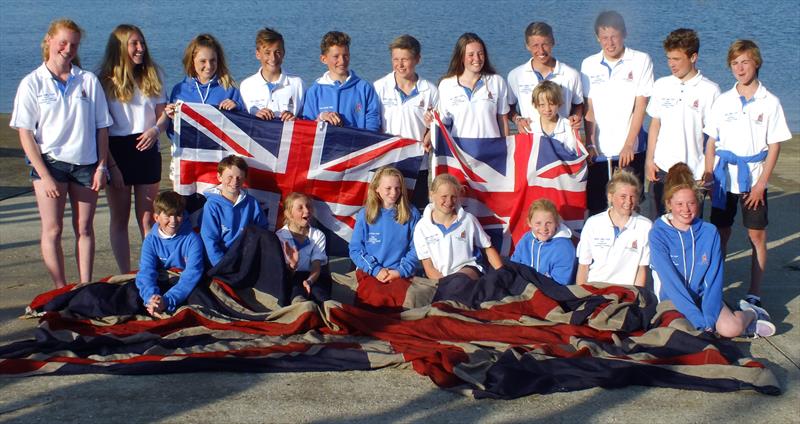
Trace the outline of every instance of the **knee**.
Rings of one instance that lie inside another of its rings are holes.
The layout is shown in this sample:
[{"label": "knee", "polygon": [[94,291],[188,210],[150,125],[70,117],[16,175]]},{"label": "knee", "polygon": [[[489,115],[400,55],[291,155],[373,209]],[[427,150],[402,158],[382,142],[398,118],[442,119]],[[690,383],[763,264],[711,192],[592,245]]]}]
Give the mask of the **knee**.
[{"label": "knee", "polygon": [[41,234],[42,236],[42,240],[56,241],[60,241],[62,235],[63,227],[62,223],[54,223],[50,225],[42,225],[42,230]]},{"label": "knee", "polygon": [[748,233],[749,238],[752,244],[756,246],[762,246],[766,244],[766,232],[763,230],[749,230]]},{"label": "knee", "polygon": [[75,234],[76,232],[76,237],[81,238],[94,238],[94,231],[93,226],[90,222],[88,225],[82,225],[77,228],[76,229]]},{"label": "knee", "polygon": [[743,323],[738,319],[719,319],[716,325],[716,330],[719,335],[723,337],[730,338],[737,337],[743,334],[745,330]]}]

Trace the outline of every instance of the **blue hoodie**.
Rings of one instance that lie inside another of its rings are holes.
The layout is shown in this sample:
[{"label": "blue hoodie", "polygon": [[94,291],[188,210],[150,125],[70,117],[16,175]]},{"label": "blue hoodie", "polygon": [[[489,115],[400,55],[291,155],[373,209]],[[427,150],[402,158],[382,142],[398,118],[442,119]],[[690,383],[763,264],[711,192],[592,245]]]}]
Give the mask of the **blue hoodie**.
[{"label": "blue hoodie", "polygon": [[207,200],[203,207],[200,232],[207,256],[211,265],[215,266],[222,258],[227,250],[233,242],[241,233],[246,226],[254,224],[266,229],[268,225],[266,218],[258,202],[254,197],[247,194],[246,190],[242,189],[236,202],[232,203],[222,195],[218,188],[212,188],[204,193]]},{"label": "blue hoodie", "polygon": [[360,210],[357,216],[349,248],[349,256],[357,268],[375,277],[382,268],[396,269],[402,278],[412,277],[420,264],[412,241],[415,227],[420,218],[420,214],[415,208],[411,208],[411,218],[404,224],[400,224],[395,221],[396,209],[381,209],[380,214],[372,225],[367,222],[364,209]]},{"label": "blue hoodie", "polygon": [[538,240],[531,231],[527,232],[518,243],[510,260],[531,267],[538,272],[552,279],[563,286],[574,282],[576,263],[576,249],[571,240],[572,231],[561,222],[557,233],[550,239],[543,242]]},{"label": "blue hoodie", "polygon": [[237,106],[236,110],[244,110],[244,104],[237,87],[230,87],[226,89],[219,83],[216,77],[207,83],[202,85],[196,78],[186,76],[184,80],[174,86],[169,97],[169,102],[173,103],[179,100],[186,102],[201,103],[217,106],[224,100],[229,99],[236,102]]},{"label": "blue hoodie", "polygon": [[696,218],[687,231],[681,231],[672,226],[669,221],[670,213],[657,220],[649,234],[651,254],[651,267],[660,282],[660,288],[657,288],[660,301],[671,300],[679,311],[698,329],[714,329],[723,304],[722,296],[723,282],[723,257],[719,235],[715,226]]},{"label": "blue hoodie", "polygon": [[184,214],[184,219],[176,235],[170,238],[164,238],[159,233],[158,224],[154,224],[152,229],[145,238],[141,250],[139,270],[136,276],[135,282],[143,303],[147,304],[153,295],[161,294],[157,283],[158,271],[173,268],[180,268],[182,272],[177,283],[173,286],[162,296],[166,303],[166,310],[172,312],[185,300],[201,278],[204,270],[203,251],[202,242],[197,234],[193,230],[188,215]]},{"label": "blue hoodie", "polygon": [[382,122],[380,99],[370,83],[360,78],[351,70],[348,79],[343,83],[330,80],[327,73],[317,80],[306,92],[302,114],[303,119],[315,120],[321,112],[337,112],[343,120],[344,126],[354,128],[365,129],[373,131],[380,131]]}]

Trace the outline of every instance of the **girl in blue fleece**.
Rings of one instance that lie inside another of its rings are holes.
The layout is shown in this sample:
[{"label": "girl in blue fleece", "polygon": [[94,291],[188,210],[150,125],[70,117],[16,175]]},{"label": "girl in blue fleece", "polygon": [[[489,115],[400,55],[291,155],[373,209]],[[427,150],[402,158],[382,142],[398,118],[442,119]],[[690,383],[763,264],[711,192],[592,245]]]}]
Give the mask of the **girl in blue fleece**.
[{"label": "girl in blue fleece", "polygon": [[671,167],[666,177],[664,196],[667,213],[657,220],[650,232],[651,266],[653,271],[654,289],[660,301],[670,300],[681,313],[699,330],[714,331],[724,337],[735,337],[741,335],[753,337],[765,337],[775,334],[775,327],[769,320],[768,314],[761,307],[743,303],[743,310],[734,312],[722,300],[723,278],[723,257],[719,235],[715,226],[699,219],[698,213],[701,196],[692,172],[686,164],[679,163]]},{"label": "girl in blue fleece", "polygon": [[268,227],[267,221],[257,200],[241,188],[247,176],[248,166],[243,158],[231,155],[222,160],[218,165],[218,178],[221,184],[205,192],[206,202],[203,207],[200,232],[207,256],[211,266],[215,266],[223,257],[225,253],[234,241],[248,225],[254,224],[264,228]]},{"label": "girl in blue fleece", "polygon": [[357,215],[353,233],[349,247],[349,256],[358,269],[374,277],[379,281],[386,283],[397,278],[411,278],[416,271],[419,264],[412,240],[415,226],[420,218],[419,212],[410,206],[403,176],[395,167],[385,167],[376,172],[370,184],[365,206]]},{"label": "girl in blue fleece", "polygon": [[243,103],[239,91],[235,86],[235,82],[228,69],[221,44],[211,34],[200,34],[193,39],[186,48],[182,62],[186,75],[185,79],[173,87],[166,110],[167,115],[172,119],[175,109],[175,102],[180,101],[215,105],[224,110],[243,110]]},{"label": "girl in blue fleece", "polygon": [[519,241],[511,258],[512,261],[529,266],[540,273],[562,285],[571,284],[574,280],[576,265],[576,251],[571,239],[571,230],[561,222],[560,217],[554,204],[546,199],[539,199],[532,203],[528,212],[528,221],[531,231],[525,234]]},{"label": "girl in blue fleece", "polygon": [[[141,299],[150,315],[159,318],[164,311],[172,312],[185,300],[203,275],[203,256],[202,243],[199,237],[193,230],[184,210],[184,198],[171,190],[157,195],[154,201],[155,224],[144,240],[141,251],[139,269],[135,281]],[[178,267],[182,272],[177,283],[162,295],[157,283],[158,271]]]},{"label": "girl in blue fleece", "polygon": [[343,32],[331,31],[324,35],[320,45],[321,49],[320,61],[328,67],[328,71],[313,84],[306,92],[302,114],[303,119],[324,121],[332,125],[380,131],[382,123],[381,106],[380,100],[371,83],[358,77],[354,72],[349,70],[350,51],[349,53],[350,37]]}]

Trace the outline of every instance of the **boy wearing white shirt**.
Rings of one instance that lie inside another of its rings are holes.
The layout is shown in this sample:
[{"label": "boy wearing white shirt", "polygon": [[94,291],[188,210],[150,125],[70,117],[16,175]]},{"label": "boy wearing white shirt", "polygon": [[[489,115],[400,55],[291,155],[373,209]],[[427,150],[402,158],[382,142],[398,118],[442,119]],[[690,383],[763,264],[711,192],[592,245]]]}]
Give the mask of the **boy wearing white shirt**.
[{"label": "boy wearing white shirt", "polygon": [[623,168],[631,166],[639,179],[643,182],[646,140],[646,134],[642,129],[648,98],[652,89],[653,79],[652,61],[646,53],[635,50],[623,45],[627,34],[624,19],[617,11],[604,11],[595,20],[595,32],[602,51],[583,60],[581,68],[586,109],[585,126],[586,145],[593,161],[588,170],[587,193],[587,205],[591,216],[606,209],[605,187],[615,167]]},{"label": "boy wearing white shirt", "polygon": [[665,213],[665,206],[662,201],[664,181],[667,171],[677,163],[682,162],[688,165],[697,180],[702,179],[705,164],[704,159],[705,150],[703,128],[711,109],[713,103],[720,93],[719,86],[701,74],[696,66],[700,44],[697,34],[694,30],[681,28],[670,33],[663,44],[667,59],[672,75],[658,79],[653,88],[653,93],[647,108],[647,113],[651,116],[645,165],[645,176],[650,182],[658,216]]},{"label": "boy wearing white shirt", "polygon": [[745,301],[760,306],[760,287],[767,260],[766,233],[767,221],[767,185],[780,153],[780,143],[791,137],[779,99],[768,91],[759,81],[758,76],[762,60],[758,46],[750,40],[737,40],[730,46],[727,57],[728,63],[737,82],[732,89],[720,95],[715,102],[704,131],[709,137],[706,148],[704,180],[710,184],[713,180],[711,222],[718,227],[724,254],[737,210],[737,203],[741,204],[743,226],[747,229],[752,248],[751,282]]},{"label": "boy wearing white shirt", "polygon": [[270,28],[262,28],[256,35],[256,57],[262,65],[259,71],[242,82],[240,92],[247,112],[261,119],[269,120],[277,118],[283,121],[292,120],[302,111],[305,88],[301,78],[283,73],[282,64],[285,53],[284,41],[281,34]]},{"label": "boy wearing white shirt", "polygon": [[[532,103],[532,92],[537,85],[544,81],[553,81],[561,87],[563,102],[558,111],[560,116],[568,119],[573,127],[579,128],[583,115],[584,106],[583,91],[580,73],[576,70],[557,60],[552,54],[555,43],[552,27],[545,22],[532,22],[525,30],[526,49],[531,53],[531,59],[514,69],[508,74],[509,98],[510,110],[509,119],[516,124],[518,131],[523,134],[531,132],[530,124],[536,116],[536,111]],[[515,105],[519,105],[519,113],[517,113]]]}]

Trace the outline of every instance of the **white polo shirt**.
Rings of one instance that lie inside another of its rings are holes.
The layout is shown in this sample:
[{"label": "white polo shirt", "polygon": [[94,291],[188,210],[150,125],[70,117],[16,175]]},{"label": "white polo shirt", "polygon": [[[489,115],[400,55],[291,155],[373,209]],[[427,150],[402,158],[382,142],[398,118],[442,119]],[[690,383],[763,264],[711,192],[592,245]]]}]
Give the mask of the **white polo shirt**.
[{"label": "white polo shirt", "polygon": [[537,139],[533,141],[538,144],[538,138],[544,136],[548,136],[560,142],[568,149],[572,152],[576,152],[578,143],[580,140],[578,129],[572,128],[568,119],[564,117],[559,116],[555,128],[552,133],[546,135],[542,128],[541,123],[541,119],[537,116],[530,124],[532,132]]},{"label": "white polo shirt", "polygon": [[269,83],[261,76],[261,67],[258,72],[245,79],[241,84],[239,90],[247,112],[254,115],[261,109],[267,108],[277,114],[288,111],[297,116],[301,115],[305,90],[303,82],[300,77],[289,75],[282,73],[277,82],[273,83],[271,88]]},{"label": "white polo shirt", "polygon": [[[599,154],[605,157],[618,156],[623,147],[631,125],[632,115],[636,97],[650,97],[652,89],[654,76],[651,58],[645,53],[626,47],[623,56],[615,63],[609,63],[604,57],[602,51],[585,59],[581,67],[584,95],[592,100],[595,122],[595,143]],[[646,146],[642,141],[635,146],[635,152],[644,151]]]},{"label": "white polo shirt", "polygon": [[554,82],[561,87],[563,103],[559,109],[559,115],[563,117],[569,116],[573,104],[582,104],[584,95],[580,73],[573,68],[557,60],[554,69],[549,75],[543,76],[533,69],[531,59],[511,71],[508,75],[509,97],[509,104],[518,104],[521,116],[532,120],[539,115],[533,105],[532,93],[534,89],[540,82],[545,80]]},{"label": "white polo shirt", "polygon": [[421,141],[427,129],[424,122],[424,113],[430,108],[436,107],[439,97],[437,88],[427,80],[420,78],[411,94],[405,97],[397,87],[393,71],[373,84],[382,104],[382,130],[386,133],[414,139]]},{"label": "white polo shirt", "polygon": [[650,220],[638,214],[634,213],[616,237],[613,223],[608,210],[588,218],[583,228],[577,248],[578,264],[589,265],[588,282],[600,282],[624,285],[633,285],[639,267],[650,265],[649,232],[653,224]]},{"label": "white polo shirt", "polygon": [[309,272],[311,269],[311,263],[315,260],[319,260],[323,266],[329,261],[326,253],[326,238],[323,232],[314,227],[310,227],[308,237],[306,241],[303,245],[299,245],[293,237],[291,232],[286,225],[275,232],[282,242],[286,241],[299,250],[299,258],[296,270],[299,271]]},{"label": "white polo shirt", "polygon": [[701,179],[704,171],[704,138],[703,129],[713,103],[720,93],[719,86],[699,72],[685,83],[673,75],[660,78],[655,82],[647,110],[648,115],[661,121],[653,161],[660,170],[667,171],[677,163],[682,162],[688,165],[697,180]]},{"label": "white polo shirt", "polygon": [[165,90],[162,86],[162,91],[159,95],[152,97],[145,97],[137,86],[135,87],[132,99],[126,103],[113,99],[109,99],[108,104],[109,111],[113,119],[113,124],[109,129],[109,135],[114,136],[124,136],[141,133],[151,128],[156,125],[157,119],[155,110],[157,105],[167,103]]},{"label": "white polo shirt", "polygon": [[420,260],[430,259],[434,267],[445,276],[455,273],[465,266],[473,266],[483,271],[477,262],[477,249],[491,247],[491,241],[475,217],[459,206],[456,221],[445,231],[432,221],[433,206],[429,204],[423,213],[422,217],[415,227],[413,240],[417,255]]},{"label": "white polo shirt", "polygon": [[96,76],[72,64],[65,91],[61,91],[55,78],[44,64],[24,77],[19,86],[14,102],[13,110],[9,125],[13,128],[31,130],[43,154],[48,154],[56,160],[78,165],[94,164],[98,159],[97,152],[96,129],[110,127],[113,122],[108,110],[105,94]]},{"label": "white polo shirt", "polygon": [[439,94],[440,98],[438,109],[444,124],[452,124],[451,135],[455,137],[478,138],[501,137],[502,133],[498,125],[497,115],[505,115],[509,110],[507,84],[503,78],[496,74],[482,76],[477,84],[474,92],[470,96],[467,89],[458,84],[457,75],[442,80],[439,85]]},{"label": "white polo shirt", "polygon": [[[792,135],[787,125],[783,110],[778,98],[772,94],[759,81],[759,87],[751,100],[745,104],[735,87],[719,96],[712,107],[704,132],[716,140],[716,150],[727,150],[739,156],[751,156],[767,150],[769,144],[779,143],[791,139]],[[738,172],[737,166],[728,166],[728,175],[726,191],[736,194],[750,191],[749,187],[743,190],[739,187],[737,178]],[[757,182],[763,171],[763,161],[748,164],[753,184]],[[715,157],[715,164],[719,160]]]}]

